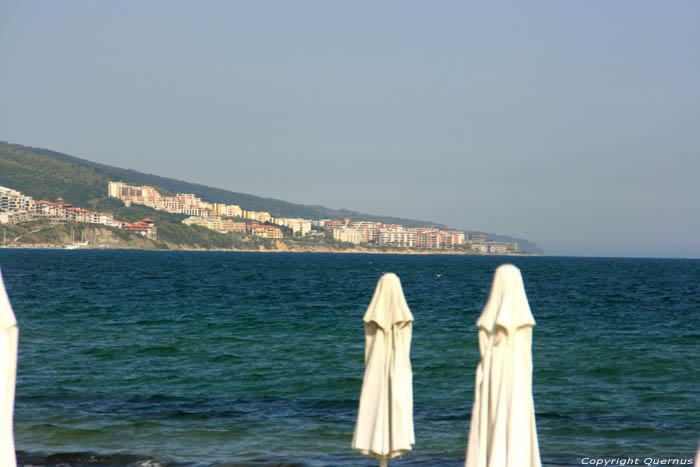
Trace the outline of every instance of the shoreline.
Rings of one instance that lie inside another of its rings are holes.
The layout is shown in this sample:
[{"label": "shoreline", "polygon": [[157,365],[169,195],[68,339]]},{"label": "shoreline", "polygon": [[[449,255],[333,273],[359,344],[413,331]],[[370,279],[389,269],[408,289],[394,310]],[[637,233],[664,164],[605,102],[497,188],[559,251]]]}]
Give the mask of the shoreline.
[{"label": "shoreline", "polygon": [[467,256],[503,256],[526,257],[538,257],[546,255],[535,253],[490,253],[466,251],[394,249],[388,250],[381,250],[366,248],[341,249],[321,248],[292,248],[286,247],[273,249],[269,248],[247,249],[214,249],[173,247],[168,249],[145,248],[95,247],[90,246],[71,249],[67,249],[63,245],[43,244],[25,244],[20,246],[0,246],[0,250],[50,250],[73,251],[81,250],[100,251],[173,251],[202,252],[237,252],[260,253],[322,253],[345,254],[383,254],[406,255],[444,255]]}]

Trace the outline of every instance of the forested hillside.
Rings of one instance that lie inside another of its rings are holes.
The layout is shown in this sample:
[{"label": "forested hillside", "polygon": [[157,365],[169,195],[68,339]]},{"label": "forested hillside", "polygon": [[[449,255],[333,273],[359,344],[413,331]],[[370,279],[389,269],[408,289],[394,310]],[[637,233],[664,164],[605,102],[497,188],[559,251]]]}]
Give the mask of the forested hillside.
[{"label": "forested hillside", "polygon": [[[266,211],[275,217],[297,217],[313,219],[350,217],[359,220],[374,220],[388,224],[401,224],[406,226],[423,227],[444,226],[430,222],[392,217],[371,215],[353,211],[332,209],[321,206],[311,206],[292,203],[286,201],[230,191],[139,172],[129,169],[123,169],[89,161],[46,149],[26,147],[14,144],[0,143],[0,172],[3,168],[5,154],[14,159],[30,159],[23,164],[29,170],[33,164],[40,164],[46,160],[53,168],[57,168],[67,177],[60,177],[66,180],[70,179],[69,173],[73,168],[87,170],[88,180],[92,180],[90,186],[100,185],[97,180],[104,180],[104,194],[106,194],[107,182],[111,180],[158,187],[165,193],[193,193],[206,201],[238,205],[247,210]],[[82,171],[80,179],[72,182],[82,183]],[[41,176],[32,178],[40,179],[47,173],[43,172]],[[35,196],[28,189],[25,193]],[[0,176],[0,185],[5,177]],[[33,187],[36,183],[30,183]]]},{"label": "forested hillside", "polygon": [[[316,205],[312,206],[292,203],[286,201],[230,191],[144,173],[97,163],[46,149],[29,147],[0,141],[0,185],[20,191],[38,200],[54,200],[60,196],[70,203],[83,207],[129,217],[128,212],[135,212],[133,208],[125,209],[121,204],[107,198],[108,181],[122,181],[129,184],[155,186],[164,196],[176,193],[193,193],[206,201],[238,205],[244,210],[266,211],[275,217],[298,217],[310,219],[320,219],[324,218],[339,219],[349,217],[355,220],[368,220],[391,224],[399,224],[409,227],[431,227],[446,228],[446,226],[425,221],[373,215],[347,210],[338,210]],[[159,225],[165,227],[164,232],[170,231],[178,238],[186,239],[192,231],[178,226],[182,216],[150,210],[150,217],[157,218]],[[519,243],[521,251],[541,253],[540,247],[529,241],[502,235],[487,234],[492,238],[504,241]],[[204,245],[210,241],[200,239]]]},{"label": "forested hillside", "polygon": [[[131,182],[138,183],[137,179],[128,179],[114,172],[42,153],[22,146],[0,143],[0,186],[5,186],[17,190],[38,200],[54,200],[60,196],[69,202],[81,206],[88,206],[107,196],[107,190],[108,182],[116,177]],[[166,193],[169,191],[160,188]]]}]

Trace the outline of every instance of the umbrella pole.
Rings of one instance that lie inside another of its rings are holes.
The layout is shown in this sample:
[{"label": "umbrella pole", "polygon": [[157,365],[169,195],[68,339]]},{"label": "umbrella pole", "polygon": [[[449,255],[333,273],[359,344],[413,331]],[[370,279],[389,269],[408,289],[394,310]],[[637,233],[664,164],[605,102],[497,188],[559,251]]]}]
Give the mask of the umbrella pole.
[{"label": "umbrella pole", "polygon": [[387,462],[387,457],[383,457],[381,458],[380,459],[380,467],[387,467],[388,461]]}]

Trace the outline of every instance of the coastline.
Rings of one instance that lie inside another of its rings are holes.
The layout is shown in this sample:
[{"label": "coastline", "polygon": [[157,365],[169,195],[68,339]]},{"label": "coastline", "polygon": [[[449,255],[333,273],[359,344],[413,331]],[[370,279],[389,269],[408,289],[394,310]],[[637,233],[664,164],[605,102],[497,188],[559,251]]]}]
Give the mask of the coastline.
[{"label": "coastline", "polygon": [[278,238],[260,238],[248,236],[229,238],[206,231],[195,230],[184,235],[178,229],[160,238],[152,238],[136,234],[119,232],[112,228],[92,225],[83,225],[78,227],[82,242],[75,241],[73,224],[58,224],[50,222],[40,222],[18,228],[10,226],[8,242],[4,234],[0,248],[64,250],[88,249],[95,250],[200,251],[263,252],[318,253],[381,254],[416,255],[436,255],[521,256],[544,256],[542,252],[532,253],[525,253],[509,247],[500,248],[500,252],[484,252],[482,248],[467,251],[461,244],[449,249],[435,248],[406,247],[395,245],[380,246],[369,243],[356,244],[322,239]]},{"label": "coastline", "polygon": [[445,255],[468,256],[512,256],[517,257],[546,256],[538,253],[491,253],[468,251],[442,250],[428,250],[402,249],[396,248],[383,250],[374,248],[366,248],[360,247],[344,249],[335,249],[326,247],[308,248],[291,247],[277,244],[277,248],[268,248],[262,247],[255,249],[232,249],[210,248],[212,249],[181,247],[170,244],[168,249],[146,248],[116,246],[112,247],[97,247],[91,246],[69,249],[63,245],[47,244],[23,244],[4,247],[0,246],[0,250],[51,250],[74,251],[78,250],[103,251],[177,251],[200,252],[246,252],[269,253],[323,253],[346,254],[381,254],[404,255]]}]

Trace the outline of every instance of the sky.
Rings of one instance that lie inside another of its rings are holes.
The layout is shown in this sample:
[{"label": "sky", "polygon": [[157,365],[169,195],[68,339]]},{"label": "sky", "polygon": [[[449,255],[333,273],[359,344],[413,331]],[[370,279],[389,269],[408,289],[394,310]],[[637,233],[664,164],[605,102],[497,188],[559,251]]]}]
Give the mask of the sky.
[{"label": "sky", "polygon": [[439,222],[454,228],[517,236],[537,243],[548,255],[700,258],[700,1],[533,1],[529,2],[401,1],[123,1],[119,2],[0,0],[0,140],[59,151],[88,160],[255,195],[368,213]]}]

